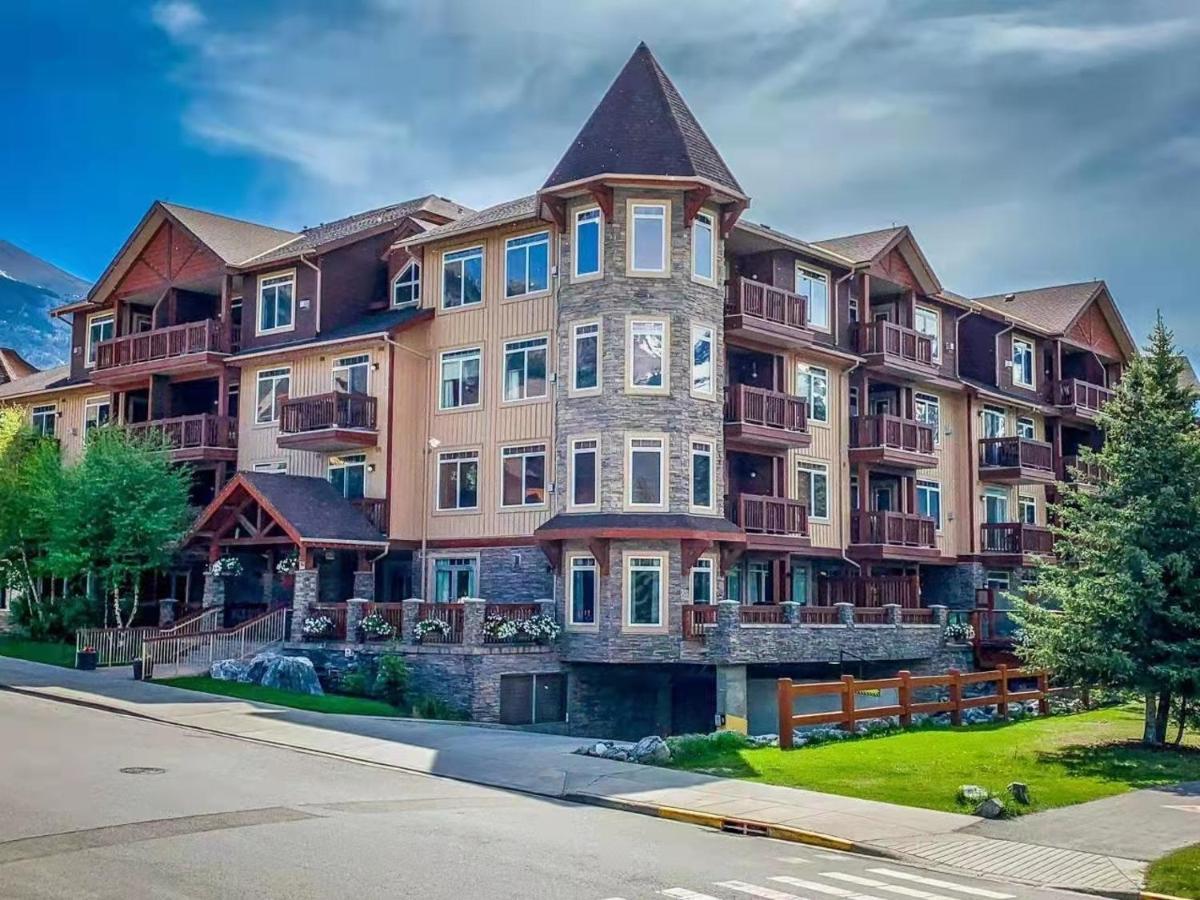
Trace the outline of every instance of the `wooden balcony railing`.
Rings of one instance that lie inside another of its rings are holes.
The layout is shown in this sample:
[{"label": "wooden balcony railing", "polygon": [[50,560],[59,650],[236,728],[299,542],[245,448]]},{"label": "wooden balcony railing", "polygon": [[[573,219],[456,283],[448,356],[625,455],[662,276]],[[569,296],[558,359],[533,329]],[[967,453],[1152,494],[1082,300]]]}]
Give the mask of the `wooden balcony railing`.
[{"label": "wooden balcony railing", "polygon": [[[496,617],[515,622],[527,621],[540,614],[542,608],[536,603],[487,603],[485,609],[485,623],[488,618]],[[485,626],[484,637],[484,644],[511,644],[532,643],[532,639],[527,636],[522,632],[509,637],[503,637],[489,634]]]},{"label": "wooden balcony railing", "polygon": [[930,548],[936,546],[936,527],[933,518],[915,514],[886,511],[861,511],[851,514],[851,544],[907,546]]},{"label": "wooden balcony railing", "polygon": [[817,580],[817,606],[832,606],[837,603],[850,603],[857,607],[881,607],[887,604],[897,604],[906,608],[915,608],[919,606],[920,594],[920,580],[918,575],[887,575],[870,577],[858,576],[839,578],[821,578]]},{"label": "wooden balcony railing", "polygon": [[280,432],[290,434],[336,428],[357,429],[372,431],[377,430],[377,401],[375,397],[357,393],[332,392],[324,394],[297,398],[284,398],[280,405]]},{"label": "wooden balcony railing", "polygon": [[388,534],[388,505],[386,499],[365,497],[353,499],[351,503],[383,534]]},{"label": "wooden balcony railing", "polygon": [[[331,621],[333,626],[332,631],[323,636],[325,640],[347,640],[347,617],[348,609],[346,603],[313,605],[308,608],[308,617],[313,618],[326,617]],[[297,634],[302,634],[303,621],[293,624],[293,628]]]},{"label": "wooden balcony railing", "polygon": [[233,417],[210,414],[201,414],[129,424],[125,426],[130,435],[149,436],[155,439],[161,439],[169,450],[209,449],[236,449],[238,444],[237,420]]},{"label": "wooden balcony railing", "polygon": [[712,604],[684,604],[682,608],[682,632],[684,640],[697,641],[704,641],[711,632],[716,629],[717,615],[717,607]]},{"label": "wooden balcony railing", "polygon": [[771,604],[758,604],[756,605],[742,605],[739,610],[741,625],[781,625],[786,623],[783,606]]},{"label": "wooden balcony railing", "polygon": [[463,643],[464,617],[464,606],[460,603],[421,603],[419,608],[418,621],[429,619],[436,619],[446,622],[449,627],[449,633],[444,635],[433,633],[427,635],[422,639],[422,643],[448,643],[459,644]]},{"label": "wooden balcony railing", "polygon": [[166,327],[123,336],[96,344],[96,370],[101,371],[113,368],[203,353],[229,353],[228,342],[221,322],[212,319]]},{"label": "wooden balcony railing", "polygon": [[725,315],[739,315],[780,326],[801,330],[807,330],[807,298],[787,290],[743,277],[737,277],[730,282],[727,289],[725,307]]},{"label": "wooden balcony railing", "polygon": [[840,611],[832,606],[823,606],[819,605],[802,607],[799,611],[800,623],[815,625],[836,625],[841,624]]},{"label": "wooden balcony railing", "polygon": [[1065,455],[1061,458],[1062,466],[1061,477],[1063,481],[1071,481],[1083,484],[1093,485],[1098,484],[1106,480],[1103,468],[1099,462],[1093,461],[1085,462],[1079,455]]},{"label": "wooden balcony railing", "polygon": [[1113,390],[1078,379],[1065,379],[1052,383],[1053,403],[1060,407],[1072,407],[1092,413],[1098,412],[1113,397]]},{"label": "wooden balcony railing", "polygon": [[880,355],[926,366],[934,367],[932,339],[914,330],[888,321],[879,321],[854,323],[853,332],[857,352],[864,355]]},{"label": "wooden balcony railing", "polygon": [[807,506],[803,503],[793,499],[745,494],[739,494],[732,500],[729,511],[731,520],[749,533],[808,536],[809,531]]},{"label": "wooden balcony railing", "polygon": [[934,453],[934,431],[933,426],[892,415],[869,415],[850,417],[850,447],[859,449],[879,447],[927,455]]},{"label": "wooden balcony railing", "polygon": [[981,550],[985,553],[996,553],[1013,555],[1036,554],[1052,554],[1054,541],[1053,533],[1049,528],[1021,523],[981,523]]},{"label": "wooden balcony railing", "polygon": [[364,611],[365,615],[378,615],[394,628],[394,636],[397,640],[404,635],[403,626],[403,603],[370,602]]},{"label": "wooden balcony railing", "polygon": [[726,390],[724,412],[724,422],[762,426],[800,433],[808,432],[807,403],[803,398],[785,393],[746,385],[734,385]]},{"label": "wooden balcony railing", "polygon": [[1050,443],[1019,437],[979,438],[979,463],[981,468],[1027,468],[1053,472],[1053,448]]}]

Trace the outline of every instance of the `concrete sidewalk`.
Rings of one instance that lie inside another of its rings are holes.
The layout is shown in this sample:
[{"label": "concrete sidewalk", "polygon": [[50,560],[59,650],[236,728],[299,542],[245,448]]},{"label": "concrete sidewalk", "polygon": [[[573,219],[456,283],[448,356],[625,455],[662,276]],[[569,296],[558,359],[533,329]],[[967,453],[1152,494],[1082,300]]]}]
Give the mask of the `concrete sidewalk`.
[{"label": "concrete sidewalk", "polygon": [[[1037,841],[974,833],[981,820],[968,816],[574,755],[583,739],[460,724],[322,714],[218,697],[127,678],[127,671],[83,672],[0,657],[0,685],[27,693],[99,707],[190,728],[549,797],[601,804],[720,826],[729,819],[754,831],[797,840],[826,841],[828,846],[883,853],[978,875],[996,875],[1037,884],[1120,894],[1136,894],[1146,865],[1141,859],[1043,845]],[[1019,825],[1039,818],[1035,816],[999,825]]]}]

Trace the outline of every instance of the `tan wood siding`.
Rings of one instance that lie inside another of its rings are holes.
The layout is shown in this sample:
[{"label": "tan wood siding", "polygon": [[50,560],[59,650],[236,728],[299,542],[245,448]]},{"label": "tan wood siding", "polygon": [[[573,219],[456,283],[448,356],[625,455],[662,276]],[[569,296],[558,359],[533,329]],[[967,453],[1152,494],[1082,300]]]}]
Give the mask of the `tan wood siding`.
[{"label": "tan wood siding", "polygon": [[788,497],[798,498],[797,463],[803,461],[827,464],[829,476],[829,516],[827,521],[809,520],[812,547],[841,549],[848,539],[849,493],[848,435],[847,426],[849,412],[848,368],[810,354],[798,353],[786,355],[785,389],[792,393],[797,391],[796,367],[798,363],[824,368],[829,372],[828,423],[808,422],[812,440],[809,447],[789,452],[786,479]]}]

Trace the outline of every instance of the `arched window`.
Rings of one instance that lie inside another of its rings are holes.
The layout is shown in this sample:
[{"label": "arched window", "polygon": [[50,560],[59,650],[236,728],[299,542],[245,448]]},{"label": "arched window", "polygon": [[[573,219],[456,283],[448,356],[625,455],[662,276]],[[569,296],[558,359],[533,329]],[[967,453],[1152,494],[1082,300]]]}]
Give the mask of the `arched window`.
[{"label": "arched window", "polygon": [[420,265],[415,262],[410,262],[397,276],[393,283],[393,306],[399,307],[420,304]]}]

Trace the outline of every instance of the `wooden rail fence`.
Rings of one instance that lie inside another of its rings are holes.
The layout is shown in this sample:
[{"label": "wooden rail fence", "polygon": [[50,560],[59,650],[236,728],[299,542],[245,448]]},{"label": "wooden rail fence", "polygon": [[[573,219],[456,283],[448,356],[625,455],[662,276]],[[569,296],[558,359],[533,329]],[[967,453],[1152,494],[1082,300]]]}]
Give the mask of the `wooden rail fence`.
[{"label": "wooden rail fence", "polygon": [[[1048,714],[1048,699],[1054,692],[1048,687],[1048,676],[1045,671],[1021,670],[1000,666],[995,670],[965,673],[952,669],[944,675],[916,676],[905,670],[890,678],[859,680],[845,674],[839,682],[795,683],[787,678],[778,679],[779,747],[790,750],[794,745],[794,730],[799,728],[833,724],[853,733],[859,721],[896,716],[904,727],[911,725],[914,714],[950,713],[952,725],[961,725],[963,710],[995,704],[1001,717],[1007,718],[1010,703],[1037,700],[1041,715]],[[834,711],[799,714],[794,713],[795,698],[812,696],[834,696],[840,698],[840,708]],[[856,702],[859,692],[896,690],[897,703],[885,706],[858,707]],[[915,690],[946,687],[949,699],[923,702],[913,701]],[[992,693],[969,697],[964,696],[964,687],[992,682],[996,687]],[[1037,687],[1033,690],[1013,691],[1009,683],[1015,680],[1036,680]]]}]

